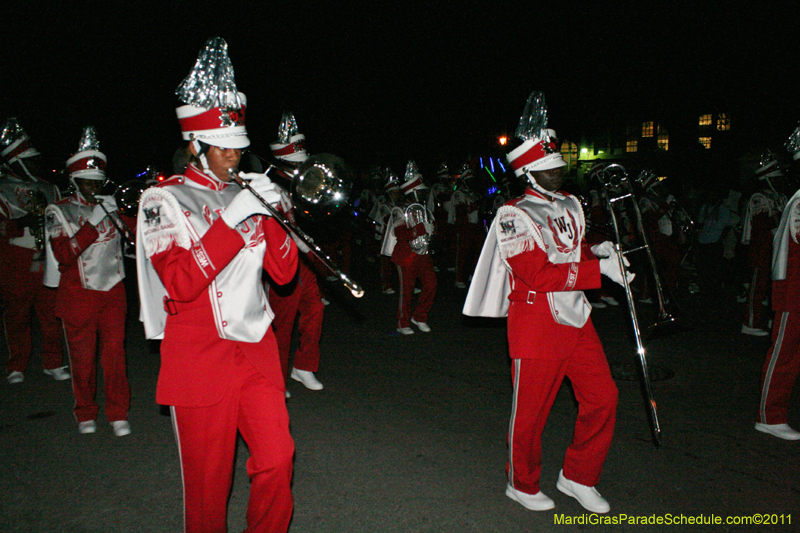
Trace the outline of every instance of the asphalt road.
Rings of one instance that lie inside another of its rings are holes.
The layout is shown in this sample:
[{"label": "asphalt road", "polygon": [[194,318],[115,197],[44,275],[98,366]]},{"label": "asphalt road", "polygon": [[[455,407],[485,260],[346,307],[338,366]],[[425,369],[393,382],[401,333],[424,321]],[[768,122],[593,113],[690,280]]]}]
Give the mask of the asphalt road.
[{"label": "asphalt road", "polygon": [[[504,320],[466,319],[460,312],[465,291],[456,289],[452,272],[440,272],[436,304],[429,320],[433,332],[405,337],[394,332],[396,298],[380,293],[374,265],[367,264],[358,277],[368,294],[357,301],[336,286],[330,290],[322,341],[322,363],[318,376],[326,388],[315,393],[292,381],[288,405],[296,448],[292,532],[484,532],[559,531],[799,531],[800,523],[800,443],[782,441],[753,430],[760,370],[770,340],[739,334],[741,307],[729,294],[723,298],[682,295],[683,330],[646,342],[663,436],[660,448],[653,445],[638,381],[631,369],[635,359],[627,311],[622,307],[595,310],[592,315],[618,383],[620,398],[615,438],[598,488],[613,506],[606,518],[618,524],[569,524],[594,519],[573,500],[559,493],[555,484],[577,410],[568,384],[563,387],[545,429],[542,489],[556,501],[555,511],[531,512],[505,497],[506,436],[511,394]],[[101,417],[95,435],[78,435],[73,417],[70,382],[55,382],[42,374],[40,361],[34,357],[23,385],[0,384],[0,532],[179,532],[182,528],[180,471],[169,416],[153,400],[159,360],[155,345],[144,340],[134,298],[128,320],[128,361],[133,400],[129,419],[134,433],[117,439]],[[246,447],[241,442],[229,508],[230,531],[243,531],[248,482],[245,471]],[[777,525],[728,525],[729,521],[777,520]],[[800,412],[795,394],[789,422],[800,428]],[[632,519],[673,523],[647,526],[631,524]],[[694,525],[688,521],[717,519],[720,525]],[[642,323],[648,324],[652,311],[641,305]]]}]

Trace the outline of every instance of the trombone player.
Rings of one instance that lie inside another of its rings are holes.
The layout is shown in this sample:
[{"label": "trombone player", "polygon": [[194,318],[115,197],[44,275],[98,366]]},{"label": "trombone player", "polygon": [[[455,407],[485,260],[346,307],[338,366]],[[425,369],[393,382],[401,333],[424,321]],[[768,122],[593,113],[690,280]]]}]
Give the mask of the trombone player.
[{"label": "trombone player", "polygon": [[[183,104],[176,110],[184,140],[189,141],[191,159],[185,171],[145,191],[140,200],[137,230],[137,268],[145,334],[150,339],[163,338],[156,402],[170,406],[183,477],[185,532],[227,531],[227,505],[232,479],[238,431],[248,446],[247,472],[250,479],[250,495],[246,519],[249,532],[287,531],[292,514],[291,476],[294,444],[290,435],[285,390],[276,341],[270,324],[273,318],[261,280],[264,269],[276,283],[285,284],[294,279],[298,261],[296,244],[253,193],[232,183],[243,151],[250,143],[245,126],[246,97],[237,90],[225,40],[212,37],[200,53],[193,69],[176,91]],[[252,174],[251,188],[271,205],[280,201],[280,196],[267,176]]]},{"label": "trombone player", "polygon": [[608,513],[611,506],[596,490],[613,435],[618,394],[602,346],[589,316],[592,309],[582,290],[600,288],[601,273],[622,285],[625,273],[610,241],[596,245],[590,251],[585,239],[585,223],[580,202],[573,196],[559,190],[564,181],[563,168],[566,164],[556,148],[555,132],[547,128],[547,111],[542,94],[535,92],[530,95],[515,135],[523,141],[506,156],[517,176],[528,178],[529,184],[523,196],[510,201],[500,208],[489,231],[464,305],[464,315],[507,317],[509,349],[512,362],[513,404],[508,436],[507,496],[529,510],[551,510],[556,503],[539,488],[542,463],[541,438],[549,413],[564,378],[569,378],[579,405],[573,440],[566,453],[556,487],[592,513]]},{"label": "trombone player", "polygon": [[125,273],[122,252],[122,237],[111,215],[117,208],[114,198],[98,196],[105,181],[106,156],[99,150],[94,127],[85,128],[78,152],[66,162],[75,192],[70,196],[47,207],[47,261],[44,281],[46,286],[57,287],[56,316],[62,320],[68,348],[75,400],[74,413],[80,434],[95,433],[99,408],[96,400],[98,339],[103,377],[105,400],[105,415],[115,435],[121,437],[132,432],[127,418],[130,405],[130,390],[126,372],[126,357],[124,343],[127,306],[124,282]]}]

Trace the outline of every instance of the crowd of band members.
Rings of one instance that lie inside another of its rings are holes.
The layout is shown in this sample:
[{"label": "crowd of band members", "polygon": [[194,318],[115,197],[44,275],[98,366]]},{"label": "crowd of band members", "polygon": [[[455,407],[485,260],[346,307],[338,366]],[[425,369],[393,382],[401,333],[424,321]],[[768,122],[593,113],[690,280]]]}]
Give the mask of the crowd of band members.
[{"label": "crowd of band members", "polygon": [[[497,187],[483,175],[482,169],[465,164],[454,174],[443,162],[432,180],[416,175],[420,183],[403,192],[410,179],[402,181],[386,166],[363,176],[346,221],[317,229],[326,250],[345,272],[367,273],[372,268],[384,295],[398,294],[398,333],[413,334],[410,323],[429,333],[428,315],[432,310],[437,281],[445,279],[460,291],[468,286],[496,208],[522,191],[510,178]],[[669,298],[686,298],[698,293],[718,300],[721,305],[743,305],[742,335],[767,336],[772,328],[770,307],[772,243],[789,196],[797,186],[797,168],[781,171],[774,158],[763,158],[744,194],[735,186],[717,185],[702,192],[702,197],[685,197],[649,172],[636,179],[640,213]],[[125,312],[99,312],[92,327],[71,325],[66,306],[57,307],[59,291],[67,294],[67,286],[46,287],[44,283],[44,248],[36,233],[45,207],[72,202],[83,206],[85,216],[72,222],[76,235],[53,228],[50,235],[62,273],[71,276],[67,261],[75,261],[106,232],[117,248],[123,239],[115,224],[98,214],[90,195],[78,186],[63,195],[35,169],[35,149],[25,158],[16,152],[4,154],[0,232],[2,238],[0,258],[5,337],[8,346],[7,379],[11,385],[23,381],[31,353],[31,319],[34,312],[42,335],[40,356],[44,373],[57,380],[73,379],[75,415],[82,433],[95,432],[97,368],[89,361],[97,346],[82,347],[74,340],[110,329],[118,350],[124,337]],[[323,387],[314,374],[320,369],[319,349],[328,273],[302,248],[299,274],[287,288],[269,286],[284,382],[291,377],[314,391]],[[131,432],[127,424],[117,432],[114,422],[126,421],[130,394],[124,372],[124,352],[100,356],[106,384],[106,416],[119,437]],[[588,223],[587,244],[607,241],[611,227],[599,166],[588,173],[580,193]],[[430,217],[419,229],[429,236],[424,254],[406,250],[404,259],[386,248],[387,234],[409,242],[421,236],[404,216],[410,204],[418,204]],[[786,409],[769,405],[765,386],[757,429],[794,441],[799,435],[786,425]],[[773,369],[777,347],[773,341],[764,369],[761,386],[774,372],[782,395],[777,402],[786,404],[797,374],[794,361],[788,370]],[[586,293],[595,309],[619,304],[619,286],[605,286]],[[642,303],[654,302],[653,280],[635,259],[631,270],[643,273],[633,287]],[[622,247],[635,245],[634,213],[622,211]],[[72,281],[71,303],[98,296],[76,280]],[[296,315],[300,314],[300,346],[290,367],[290,347]],[[71,362],[61,353],[61,318],[72,358]],[[417,310],[410,307],[415,279],[420,280]],[[283,211],[292,214],[291,200],[283,193]],[[778,308],[785,321],[797,317]],[[354,244],[367,253],[353,253]],[[74,358],[83,351],[83,364]],[[791,250],[790,269],[797,251]],[[413,267],[408,258],[423,262]],[[125,301],[124,293],[113,301]],[[121,278],[112,286],[121,288]]]},{"label": "crowd of band members", "polygon": [[[772,239],[788,197],[796,183],[795,170],[781,171],[774,156],[759,167],[750,182],[741,187],[720,180],[704,191],[698,184],[686,197],[672,187],[670,180],[660,181],[651,173],[644,173],[637,181],[639,205],[645,227],[668,297],[680,293],[716,295],[733,292],[738,304],[744,304],[741,333],[767,337],[772,323],[769,303]],[[506,178],[498,187],[479,169],[464,163],[457,172],[451,172],[447,163],[441,163],[433,179],[424,178],[425,187],[412,196],[399,192],[400,181],[389,167],[382,167],[362,176],[349,218],[311,228],[342,271],[366,274],[369,268],[380,270],[381,291],[389,296],[400,290],[396,263],[381,251],[392,209],[416,203],[426,208],[432,217],[431,239],[427,253],[439,278],[444,276],[459,289],[466,289],[496,207],[520,193],[519,186]],[[30,229],[37,222],[33,213],[58,200],[62,193],[54,186],[33,173],[38,158],[18,159],[4,167],[4,181],[9,189],[3,193],[3,289],[6,338],[10,349],[6,376],[14,383],[24,375],[31,350],[31,311],[35,312],[42,331],[41,357],[44,370],[58,380],[70,377],[61,350],[61,329],[55,317],[55,291],[41,284],[45,262]],[[581,196],[588,224],[587,241],[595,244],[607,239],[611,229],[605,197],[609,194],[598,173],[606,164],[598,163],[585,175],[579,188],[576,179],[566,187]],[[321,279],[311,300],[329,301],[325,297],[327,272],[311,258],[303,263],[305,284]],[[598,291],[587,291],[587,296],[595,309],[619,304],[620,290],[606,284]],[[653,277],[643,275],[633,287],[642,303],[654,303]],[[622,210],[623,246],[632,246],[636,236],[634,214]],[[27,203],[7,200],[20,183],[27,192]],[[282,344],[282,359],[287,377],[290,371],[285,338]],[[318,339],[322,320],[318,318],[312,338]],[[363,245],[364,254],[353,255],[353,245]],[[319,356],[307,368],[314,373],[319,367]],[[634,258],[633,270],[646,267]],[[308,348],[300,349],[300,366]],[[39,208],[31,202],[41,197]],[[319,317],[323,311],[316,309],[312,315]]]}]

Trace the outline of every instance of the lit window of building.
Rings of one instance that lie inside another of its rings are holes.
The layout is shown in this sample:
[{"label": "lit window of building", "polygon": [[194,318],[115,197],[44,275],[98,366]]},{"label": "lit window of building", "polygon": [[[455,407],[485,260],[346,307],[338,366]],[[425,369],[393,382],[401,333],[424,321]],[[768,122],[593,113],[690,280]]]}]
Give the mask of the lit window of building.
[{"label": "lit window of building", "polygon": [[730,130],[730,120],[727,113],[719,113],[717,120],[717,129],[720,131],[726,131]]},{"label": "lit window of building", "polygon": [[711,137],[699,137],[699,141],[701,145],[702,144],[704,148],[709,149],[710,149],[711,145]]},{"label": "lit window of building", "polygon": [[652,121],[647,121],[649,122],[644,122],[642,126],[642,137],[653,137],[654,133],[654,122]]},{"label": "lit window of building", "polygon": [[569,164],[575,163],[578,159],[578,145],[569,141],[564,141],[561,145],[560,151],[564,160]]},{"label": "lit window of building", "polygon": [[699,126],[711,126],[712,122],[712,114],[704,114],[699,116]]},{"label": "lit window of building", "polygon": [[668,151],[669,147],[669,135],[665,132],[658,134],[657,144],[659,149],[666,151]]},{"label": "lit window of building", "polygon": [[637,152],[638,148],[638,141],[636,140],[628,140],[626,144],[626,152]]}]

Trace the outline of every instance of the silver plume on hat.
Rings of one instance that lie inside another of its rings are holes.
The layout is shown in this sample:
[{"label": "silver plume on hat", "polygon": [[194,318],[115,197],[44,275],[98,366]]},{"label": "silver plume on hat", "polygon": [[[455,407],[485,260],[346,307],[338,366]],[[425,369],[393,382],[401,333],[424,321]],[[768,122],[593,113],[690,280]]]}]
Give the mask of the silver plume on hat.
[{"label": "silver plume on hat", "polygon": [[220,37],[215,37],[208,40],[199,54],[193,69],[176,90],[176,94],[183,103],[207,109],[219,107],[226,109],[240,109],[242,104],[235,80],[233,67],[228,54],[226,41]]},{"label": "silver plume on hat", "polygon": [[81,152],[92,150],[95,151],[99,151],[99,143],[97,139],[97,134],[94,126],[86,126],[84,129],[83,134],[79,143],[78,149],[76,153]]},{"label": "silver plume on hat", "polygon": [[800,153],[800,125],[799,125],[790,136],[785,145],[786,149],[797,159],[796,154]]},{"label": "silver plume on hat", "polygon": [[3,146],[8,146],[10,145],[20,138],[26,136],[25,132],[19,124],[17,118],[11,117],[6,119],[0,131],[0,143]]},{"label": "silver plume on hat", "polygon": [[405,180],[409,180],[420,174],[419,173],[415,161],[409,160],[407,163],[405,173]]},{"label": "silver plume on hat", "polygon": [[533,91],[530,95],[527,101],[516,131],[515,136],[523,140],[542,139],[546,136],[546,132],[548,121],[548,112],[543,92],[539,91]]},{"label": "silver plume on hat", "polygon": [[284,112],[282,118],[279,128],[278,139],[279,143],[287,144],[290,142],[290,138],[298,133],[298,128],[295,117],[292,112]]}]

